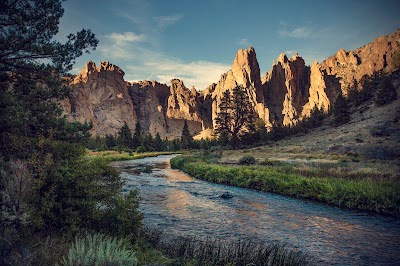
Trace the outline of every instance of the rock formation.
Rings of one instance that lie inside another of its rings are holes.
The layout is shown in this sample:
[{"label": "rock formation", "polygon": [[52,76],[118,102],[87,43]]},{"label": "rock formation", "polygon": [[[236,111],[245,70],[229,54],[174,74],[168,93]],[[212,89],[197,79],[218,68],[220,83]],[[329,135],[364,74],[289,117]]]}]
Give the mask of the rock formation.
[{"label": "rock formation", "polygon": [[93,134],[104,135],[110,133],[115,134],[125,122],[133,131],[137,121],[144,130],[154,135],[159,132],[162,137],[174,138],[180,136],[184,120],[188,121],[190,131],[195,134],[205,130],[212,132],[222,93],[239,85],[245,86],[256,115],[263,119],[269,128],[274,124],[292,125],[309,115],[314,107],[328,111],[340,93],[347,94],[350,87],[356,79],[362,90],[362,78],[383,70],[390,73],[395,70],[393,64],[393,57],[396,52],[400,53],[400,29],[388,36],[380,37],[373,42],[353,51],[341,50],[321,63],[314,62],[309,68],[297,53],[291,59],[282,54],[261,80],[259,65],[254,48],[239,49],[230,70],[222,75],[218,82],[212,84],[202,92],[197,92],[194,88],[188,89],[181,80],[173,79],[170,86],[153,81],[143,81],[131,83],[123,81],[124,72],[117,66],[104,62],[97,68],[93,62],[87,63],[83,70],[71,83],[72,95],[61,103],[70,121],[93,121]]},{"label": "rock formation", "polygon": [[159,133],[163,138],[167,137],[170,138],[179,137],[183,128],[184,120],[187,120],[189,128],[192,134],[198,134],[202,129],[202,120],[200,112],[200,100],[199,93],[193,88],[189,90],[180,79],[173,79],[170,86],[153,81],[144,81],[132,83],[128,83],[128,87],[138,118],[138,120],[143,130],[148,132],[153,135]]},{"label": "rock formation", "polygon": [[71,121],[87,122],[91,121],[93,124],[93,128],[92,132],[102,135],[109,133],[115,133],[126,123],[130,128],[134,129],[137,119],[136,114],[125,82],[123,78],[124,72],[118,67],[107,62],[102,62],[98,68],[93,62],[88,62],[80,74],[75,77],[71,84],[71,94],[69,98],[63,100],[61,104],[67,117]]},{"label": "rock formation", "polygon": [[400,30],[398,30],[387,36],[382,36],[374,40],[374,42],[352,51],[339,50],[336,54],[328,58],[321,63],[321,70],[325,72],[328,75],[334,76],[339,79],[342,91],[346,95],[348,91],[349,85],[351,86],[354,80],[361,81],[364,76],[371,76],[376,72],[378,72],[384,69],[389,73],[395,70],[393,64],[393,56],[400,47]]},{"label": "rock formation", "polygon": [[306,67],[304,60],[296,54],[292,58],[288,59],[284,54],[280,54],[277,62],[262,80],[265,96],[265,106],[269,109],[271,118],[269,122],[278,122],[284,125],[291,125],[297,122],[302,112],[303,105],[308,101],[310,84],[310,71],[309,67]]},{"label": "rock formation", "polygon": [[257,60],[255,51],[253,47],[249,47],[248,49],[239,49],[231,68],[229,71],[221,75],[221,78],[218,83],[212,85],[207,88],[204,93],[204,102],[206,105],[211,103],[211,106],[206,106],[207,111],[211,109],[211,120],[208,116],[208,120],[214,121],[219,110],[218,109],[221,97],[226,90],[231,90],[237,86],[241,85],[246,88],[248,94],[251,102],[255,110],[259,117],[267,121],[268,121],[268,111],[265,110],[263,102],[264,102],[264,97],[261,82],[259,65]]}]

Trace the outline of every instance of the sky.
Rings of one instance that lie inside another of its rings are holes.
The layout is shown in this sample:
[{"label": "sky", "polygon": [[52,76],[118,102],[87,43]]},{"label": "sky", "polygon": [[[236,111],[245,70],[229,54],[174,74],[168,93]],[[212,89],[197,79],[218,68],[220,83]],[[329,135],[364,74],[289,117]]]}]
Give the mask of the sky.
[{"label": "sky", "polygon": [[170,79],[177,78],[182,79],[187,88],[194,86],[199,90],[204,90],[210,84],[219,80],[221,75],[230,69],[238,49],[254,46],[262,76],[271,68],[273,61],[277,59],[280,53],[285,53],[289,58],[297,51],[309,66],[315,61],[321,62],[341,49],[352,50],[371,42],[377,37],[389,34],[400,28],[400,2],[396,0],[364,0],[310,1],[224,0],[91,0],[83,1],[69,0],[63,3],[65,11],[60,23],[60,29],[57,39],[62,40],[70,33],[77,32],[83,28],[92,30],[100,42],[95,52],[78,57],[72,73],[78,74],[88,60],[94,61],[98,66],[100,61],[107,61],[120,67],[125,73],[125,81],[153,80],[169,84]]}]

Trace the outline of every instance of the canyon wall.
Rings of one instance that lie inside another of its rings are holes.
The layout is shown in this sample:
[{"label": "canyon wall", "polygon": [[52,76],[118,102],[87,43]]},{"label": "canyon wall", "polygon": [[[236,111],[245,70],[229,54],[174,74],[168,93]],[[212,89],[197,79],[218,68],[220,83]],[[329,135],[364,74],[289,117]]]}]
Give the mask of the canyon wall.
[{"label": "canyon wall", "polygon": [[[362,79],[366,76],[371,76],[380,71],[392,72],[396,70],[393,63],[395,52],[400,53],[400,30],[389,35],[377,38],[373,42],[353,51],[341,50],[321,63],[315,62],[310,66],[306,66],[304,60],[297,54],[290,58],[282,53],[268,72],[262,77],[254,48],[239,49],[230,70],[222,74],[220,80],[199,92],[194,88],[188,89],[180,79],[172,79],[170,85],[162,84],[155,81],[125,82],[123,78],[124,73],[119,67],[103,61],[98,68],[93,62],[88,62],[82,71],[71,83],[71,95],[61,103],[67,116],[70,121],[93,121],[93,133],[103,136],[108,133],[115,134],[126,122],[132,131],[138,122],[143,130],[154,135],[158,133],[164,138],[180,137],[184,121],[188,121],[190,131],[194,135],[202,131],[212,132],[223,92],[231,90],[239,85],[245,87],[256,116],[264,120],[268,128],[275,124],[293,125],[305,117],[309,116],[313,108],[327,111],[333,104],[339,94],[347,94],[350,87],[355,83],[362,84]],[[363,89],[361,84],[358,89]]]}]

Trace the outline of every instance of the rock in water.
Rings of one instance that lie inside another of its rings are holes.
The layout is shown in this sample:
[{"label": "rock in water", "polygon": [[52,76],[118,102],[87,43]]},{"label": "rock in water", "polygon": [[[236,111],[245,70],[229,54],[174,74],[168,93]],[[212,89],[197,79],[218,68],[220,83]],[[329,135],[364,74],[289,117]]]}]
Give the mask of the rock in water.
[{"label": "rock in water", "polygon": [[220,197],[226,199],[233,198],[233,194],[227,191],[223,193]]}]

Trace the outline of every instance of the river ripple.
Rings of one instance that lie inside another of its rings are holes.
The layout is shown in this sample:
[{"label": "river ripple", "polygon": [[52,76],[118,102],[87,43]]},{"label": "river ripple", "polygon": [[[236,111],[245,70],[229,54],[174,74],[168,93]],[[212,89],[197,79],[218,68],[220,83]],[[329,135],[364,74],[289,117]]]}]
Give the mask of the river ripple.
[{"label": "river ripple", "polygon": [[[178,170],[170,169],[169,161],[174,155],[159,156],[130,161],[118,162],[113,165],[122,168],[121,176],[126,182],[124,190],[139,188],[141,200],[140,209],[144,215],[144,221],[146,225],[159,227],[166,232],[178,235],[204,238],[208,237],[233,240],[246,239],[265,241],[282,241],[292,247],[297,248],[315,257],[317,264],[326,265],[400,265],[400,221],[382,216],[355,211],[348,211],[303,200],[295,199],[274,194],[210,183],[194,179]],[[137,170],[147,165],[154,167],[152,173],[138,173]],[[226,191],[230,192],[235,196],[230,199],[223,199],[219,196]]]}]

